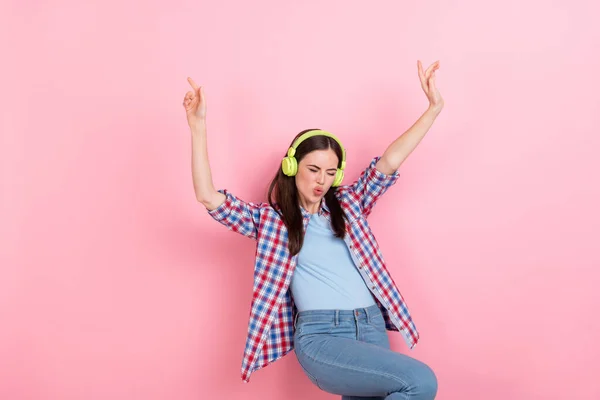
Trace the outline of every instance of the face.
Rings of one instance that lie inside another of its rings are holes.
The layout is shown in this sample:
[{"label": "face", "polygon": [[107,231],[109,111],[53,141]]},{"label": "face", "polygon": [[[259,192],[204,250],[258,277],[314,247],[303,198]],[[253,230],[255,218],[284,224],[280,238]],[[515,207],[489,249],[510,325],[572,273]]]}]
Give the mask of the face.
[{"label": "face", "polygon": [[331,148],[326,150],[316,150],[306,154],[299,163],[298,167],[298,171],[295,178],[301,204],[306,210],[312,213],[317,212],[322,199],[333,183],[339,161],[337,156]]}]

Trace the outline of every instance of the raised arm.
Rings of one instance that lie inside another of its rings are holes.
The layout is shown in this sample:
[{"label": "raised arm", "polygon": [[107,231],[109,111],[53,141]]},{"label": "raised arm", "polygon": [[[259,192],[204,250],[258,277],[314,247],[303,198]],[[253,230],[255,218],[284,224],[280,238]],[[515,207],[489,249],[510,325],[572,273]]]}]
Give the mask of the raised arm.
[{"label": "raised arm", "polygon": [[194,189],[197,200],[204,205],[213,218],[231,230],[253,239],[257,238],[260,215],[260,209],[258,205],[245,202],[225,190],[217,191],[214,186],[208,159],[206,125],[206,102],[203,90],[191,78],[187,79],[194,90],[187,93],[183,102],[191,132],[192,142],[192,172]]},{"label": "raised arm", "polygon": [[403,162],[412,152],[424,137],[443,108],[443,100],[435,85],[435,72],[439,67],[439,62],[434,63],[424,72],[420,61],[418,61],[418,72],[422,87],[429,100],[429,106],[426,112],[405,132],[390,144],[381,157],[375,157],[370,164],[353,184],[339,188],[339,193],[352,203],[356,204],[365,217],[369,215],[378,200],[397,180],[399,176],[398,169]]},{"label": "raised arm", "polygon": [[207,147],[206,110],[206,102],[203,89],[196,84],[190,77],[188,81],[192,87],[193,91],[187,92],[183,104],[186,111],[187,120],[191,131],[192,147],[192,171],[193,183],[196,199],[201,203],[209,210],[214,210],[224,203],[226,196],[222,193],[218,192],[214,187],[209,163]]},{"label": "raised arm", "polygon": [[394,173],[417,146],[431,127],[433,123],[443,108],[444,102],[438,90],[435,85],[435,72],[439,67],[439,61],[435,62],[424,72],[421,62],[418,60],[418,74],[421,82],[421,86],[429,101],[429,107],[411,127],[399,137],[390,144],[378,161],[376,166],[377,170],[387,175]]}]

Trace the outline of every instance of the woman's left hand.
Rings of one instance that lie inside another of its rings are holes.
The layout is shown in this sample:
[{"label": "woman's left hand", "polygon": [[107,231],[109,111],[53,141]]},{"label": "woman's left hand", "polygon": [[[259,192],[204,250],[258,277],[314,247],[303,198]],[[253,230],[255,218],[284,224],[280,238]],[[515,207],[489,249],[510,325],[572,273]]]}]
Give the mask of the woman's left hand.
[{"label": "woman's left hand", "polygon": [[418,72],[422,87],[429,101],[429,108],[437,115],[442,109],[444,105],[444,101],[439,92],[435,84],[435,72],[439,67],[440,63],[437,61],[428,67],[426,71],[423,71],[422,61],[418,60]]}]

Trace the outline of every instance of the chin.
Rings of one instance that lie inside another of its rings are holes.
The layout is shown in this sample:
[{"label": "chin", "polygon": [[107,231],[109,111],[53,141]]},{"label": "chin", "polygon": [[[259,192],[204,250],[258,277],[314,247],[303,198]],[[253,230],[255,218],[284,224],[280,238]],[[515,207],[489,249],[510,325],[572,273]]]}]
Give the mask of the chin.
[{"label": "chin", "polygon": [[307,201],[313,203],[317,203],[323,197],[321,196],[317,196],[313,193],[311,193],[307,195],[303,195],[303,198]]}]

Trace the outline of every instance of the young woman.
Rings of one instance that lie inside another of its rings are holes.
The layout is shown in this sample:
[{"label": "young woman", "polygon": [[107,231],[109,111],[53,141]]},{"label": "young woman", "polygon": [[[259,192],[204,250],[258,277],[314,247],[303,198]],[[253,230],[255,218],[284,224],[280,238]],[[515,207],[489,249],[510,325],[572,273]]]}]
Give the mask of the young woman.
[{"label": "young woman", "polygon": [[187,93],[183,103],[192,135],[192,171],[196,199],[204,205],[212,217],[230,229],[257,241],[254,275],[254,289],[245,351],[242,364],[242,379],[247,383],[253,372],[275,361],[294,349],[299,362],[309,379],[322,390],[341,395],[343,400],[376,399],[433,399],[437,392],[437,380],[432,370],[421,362],[390,349],[387,330],[400,331],[410,349],[417,343],[419,336],[403,298],[388,271],[367,219],[377,201],[398,178],[397,170],[422,139],[443,108],[443,101],[435,85],[435,72],[439,67],[438,61],[425,70],[419,60],[417,66],[422,87],[429,101],[429,107],[411,128],[389,145],[381,157],[375,157],[353,184],[341,185],[346,164],[344,148],[338,138],[328,132],[316,129],[302,131],[294,138],[270,186],[267,203],[247,203],[225,190],[217,190],[213,187],[206,142],[206,102],[203,90],[188,78],[193,90]]}]

